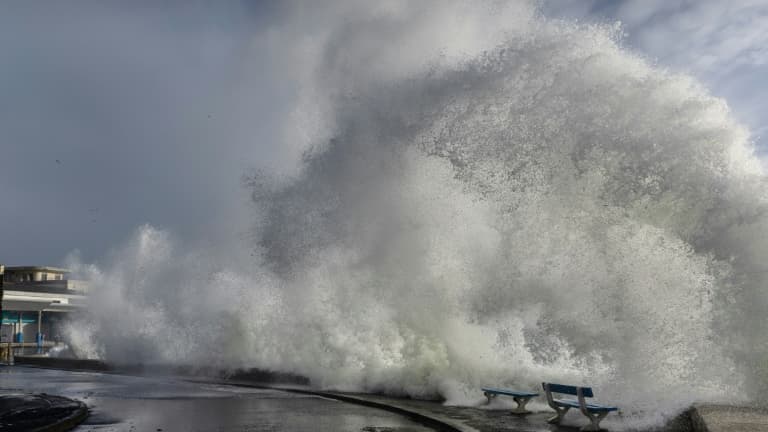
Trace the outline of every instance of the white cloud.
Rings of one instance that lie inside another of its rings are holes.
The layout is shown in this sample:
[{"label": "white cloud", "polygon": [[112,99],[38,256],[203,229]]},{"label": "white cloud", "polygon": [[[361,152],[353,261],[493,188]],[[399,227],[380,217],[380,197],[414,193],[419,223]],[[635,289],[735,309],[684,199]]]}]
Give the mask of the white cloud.
[{"label": "white cloud", "polygon": [[725,98],[737,117],[749,126],[761,151],[768,152],[768,140],[762,136],[768,128],[768,79],[768,3],[764,0],[740,0],[732,1],[710,0],[625,0],[609,2],[598,0],[587,1],[577,0],[545,0],[542,6],[545,13],[588,20],[621,21],[627,33],[627,42],[650,59],[675,70],[689,73],[704,81],[714,94]]}]

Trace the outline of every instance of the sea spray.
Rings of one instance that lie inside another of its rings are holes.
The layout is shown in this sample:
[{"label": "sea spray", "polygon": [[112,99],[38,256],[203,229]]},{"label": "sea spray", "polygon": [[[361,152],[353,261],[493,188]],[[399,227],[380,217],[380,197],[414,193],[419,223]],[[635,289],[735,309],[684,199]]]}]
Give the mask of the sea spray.
[{"label": "sea spray", "polygon": [[657,422],[698,400],[764,401],[768,369],[768,293],[765,288],[768,222],[765,179],[746,130],[733,120],[724,102],[712,97],[693,79],[662,70],[621,48],[617,27],[577,25],[538,17],[521,1],[516,18],[494,41],[467,48],[462,55],[442,52],[439,40],[418,45],[422,56],[404,55],[404,64],[392,65],[392,49],[379,33],[401,23],[405,34],[421,34],[413,20],[376,14],[370,27],[350,23],[331,32],[310,81],[312,97],[301,101],[298,118],[322,119],[322,125],[313,124],[299,172],[285,179],[255,174],[246,183],[254,198],[253,260],[249,266],[233,265],[204,251],[180,252],[166,233],[149,226],[139,228],[134,239],[99,268],[86,269],[94,283],[89,327],[72,326],[81,347],[112,361],[152,361],[269,368],[306,375],[319,387],[448,398],[449,403],[475,403],[481,384],[537,389],[544,380],[596,386],[600,398],[622,406],[624,427]]}]

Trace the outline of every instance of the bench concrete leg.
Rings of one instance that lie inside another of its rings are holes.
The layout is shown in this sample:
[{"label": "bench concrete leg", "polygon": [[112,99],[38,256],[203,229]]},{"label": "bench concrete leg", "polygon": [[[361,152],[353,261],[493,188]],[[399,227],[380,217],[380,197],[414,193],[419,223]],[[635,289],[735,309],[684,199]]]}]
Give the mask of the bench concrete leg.
[{"label": "bench concrete leg", "polygon": [[528,414],[532,412],[527,410],[526,411],[525,407],[532,397],[513,397],[513,399],[518,405],[510,411],[514,414]]},{"label": "bench concrete leg", "polygon": [[486,404],[490,404],[493,399],[498,395],[493,393],[484,392],[484,394],[487,399],[487,400]]},{"label": "bench concrete leg", "polygon": [[608,413],[606,410],[602,412],[585,414],[590,420],[591,424],[583,427],[579,430],[584,431],[592,431],[596,432],[601,430],[599,426],[600,421],[606,417]]},{"label": "bench concrete leg", "polygon": [[552,408],[556,411],[557,414],[553,417],[547,420],[548,423],[553,424],[559,424],[567,412],[569,411],[570,407],[560,407],[556,406]]}]

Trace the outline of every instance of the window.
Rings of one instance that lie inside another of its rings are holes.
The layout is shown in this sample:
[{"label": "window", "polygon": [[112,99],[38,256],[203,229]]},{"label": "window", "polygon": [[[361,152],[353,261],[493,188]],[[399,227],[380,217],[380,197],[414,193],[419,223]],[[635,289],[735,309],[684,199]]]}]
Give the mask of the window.
[{"label": "window", "polygon": [[43,281],[47,281],[48,279],[48,273],[42,273],[42,279]]}]

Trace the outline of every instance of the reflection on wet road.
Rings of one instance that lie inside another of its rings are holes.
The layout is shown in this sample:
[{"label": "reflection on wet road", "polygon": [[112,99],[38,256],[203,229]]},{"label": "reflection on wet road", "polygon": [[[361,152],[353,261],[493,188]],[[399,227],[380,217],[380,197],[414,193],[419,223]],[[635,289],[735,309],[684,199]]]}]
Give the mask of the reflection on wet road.
[{"label": "reflection on wet road", "polygon": [[187,432],[194,431],[297,431],[355,431],[426,432],[430,429],[388,412],[344,403],[313,396],[292,394],[278,391],[194,383],[166,377],[138,377],[86,372],[78,372],[16,367],[0,367],[0,392],[28,392],[56,394],[81,400],[91,408],[91,417],[74,431],[112,432],[171,431]]}]

